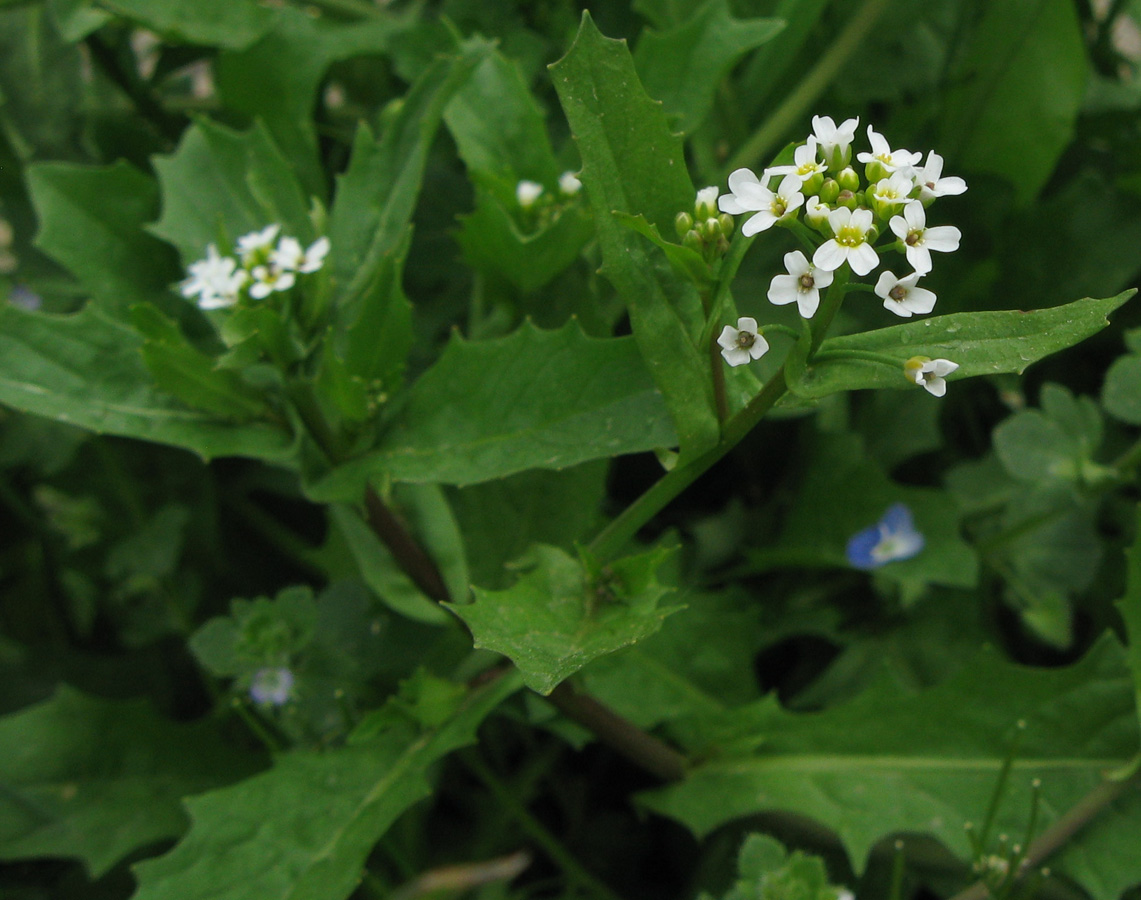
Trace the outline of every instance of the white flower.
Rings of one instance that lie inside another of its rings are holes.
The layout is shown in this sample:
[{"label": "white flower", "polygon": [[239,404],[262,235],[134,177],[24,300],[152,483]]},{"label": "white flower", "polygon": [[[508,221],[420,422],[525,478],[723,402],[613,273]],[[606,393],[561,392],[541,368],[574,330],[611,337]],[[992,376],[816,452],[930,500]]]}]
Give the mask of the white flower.
[{"label": "white flower", "polygon": [[925,388],[928,392],[937,397],[943,397],[946,392],[946,386],[945,377],[959,368],[958,364],[942,358],[934,359],[916,356],[906,361],[904,365],[904,373],[908,379]]},{"label": "white flower", "polygon": [[850,158],[850,146],[859,123],[858,117],[845,120],[841,125],[837,126],[832,118],[827,116],[814,116],[812,120],[813,135],[819,144],[822,155],[834,171],[846,166]]},{"label": "white flower", "polygon": [[264,299],[273,291],[283,292],[292,288],[296,281],[295,274],[291,271],[283,270],[271,265],[267,266],[255,266],[251,273],[253,281],[249,289],[250,296],[255,299]]},{"label": "white flower", "polygon": [[820,201],[819,197],[815,195],[806,200],[804,211],[804,217],[806,222],[811,226],[815,228],[820,226],[827,222],[828,216],[831,212],[832,208],[826,204]]},{"label": "white flower", "polygon": [[769,170],[772,174],[796,174],[803,183],[817,173],[821,173],[828,169],[828,165],[820,162],[817,157],[817,140],[815,136],[809,134],[806,144],[797,147],[794,153],[794,165],[775,166]]},{"label": "white flower", "polygon": [[879,162],[888,173],[901,168],[917,166],[921,159],[921,154],[901,149],[893,151],[884,137],[868,126],[867,132],[872,148],[871,152],[862,152],[857,155],[858,161],[868,163]]},{"label": "white flower", "polygon": [[769,172],[764,173],[764,181],[759,180],[751,170],[743,168],[735,171],[728,178],[730,193],[719,197],[718,206],[722,212],[737,215],[747,212],[756,212],[742,226],[741,233],[748,237],[770,228],[778,221],[790,215],[804,203],[804,197],[799,188],[802,181],[795,175],[789,174],[783,178],[776,192],[767,187]]},{"label": "white flower", "polygon": [[939,197],[964,193],[968,189],[965,181],[959,176],[941,177],[944,159],[933,151],[929,151],[926,164],[916,170],[916,180],[921,189],[920,200],[924,202],[929,202]]},{"label": "white flower", "polygon": [[760,358],[769,350],[769,344],[759,332],[756,320],[751,317],[740,317],[736,328],[726,325],[718,339],[718,343],[722,348],[722,355],[730,366],[738,366]]},{"label": "white flower", "polygon": [[215,309],[230,306],[236,303],[241,289],[248,277],[246,270],[237,268],[237,262],[231,257],[220,257],[216,245],[210,244],[207,248],[207,259],[197,261],[188,267],[190,277],[183,282],[180,289],[182,295],[188,299],[198,294],[197,305],[203,309]]},{"label": "white flower", "polygon": [[910,173],[914,172],[914,169],[894,171],[889,177],[882,179],[875,185],[872,195],[875,200],[884,205],[892,205],[904,203],[908,200],[908,195],[914,190],[915,182]]},{"label": "white flower", "polygon": [[252,232],[238,238],[236,250],[241,256],[244,265],[249,265],[256,256],[268,254],[271,250],[280,228],[280,224],[270,224],[260,231]]},{"label": "white flower", "polygon": [[875,293],[883,299],[885,308],[901,317],[910,317],[914,314],[926,314],[931,312],[937,299],[935,294],[929,290],[915,287],[921,273],[915,272],[901,279],[897,278],[891,271],[882,272],[874,289]]},{"label": "white flower", "polygon": [[559,176],[558,183],[560,192],[567,196],[572,196],[578,193],[582,186],[581,182],[574,172],[566,171]]},{"label": "white flower", "polygon": [[516,187],[516,199],[519,205],[524,209],[529,209],[537,200],[544,190],[543,186],[536,182],[528,180],[521,180]]},{"label": "white flower", "polygon": [[773,276],[768,293],[768,298],[773,304],[782,305],[796,302],[801,316],[805,318],[811,318],[819,307],[820,299],[819,289],[830,285],[833,280],[833,271],[819,270],[811,264],[800,250],[785,253],[784,260],[788,274]]},{"label": "white flower", "polygon": [[270,667],[260,668],[254,675],[250,689],[250,696],[258,704],[278,706],[284,705],[292,697],[295,678],[291,670],[285,667],[274,668]]},{"label": "white flower", "polygon": [[284,237],[279,242],[277,248],[270,256],[271,265],[282,271],[295,271],[308,274],[317,271],[322,267],[331,245],[327,237],[320,238],[303,251],[299,242],[294,237]]},{"label": "white flower", "polygon": [[951,252],[958,249],[961,237],[961,231],[956,226],[944,226],[926,227],[925,211],[921,201],[910,201],[904,208],[902,215],[894,216],[889,223],[890,228],[904,244],[907,260],[917,273],[924,274],[931,271],[932,265],[930,251]]},{"label": "white flower", "polygon": [[712,207],[716,205],[719,193],[719,189],[715,186],[708,186],[697,191],[695,202],[695,207],[700,206],[704,204]]},{"label": "white flower", "polygon": [[846,261],[857,275],[866,275],[879,264],[878,254],[865,238],[872,225],[873,216],[870,210],[862,208],[851,210],[846,207],[841,207],[831,211],[828,221],[834,237],[818,247],[814,254],[813,263],[820,270],[835,271]]}]

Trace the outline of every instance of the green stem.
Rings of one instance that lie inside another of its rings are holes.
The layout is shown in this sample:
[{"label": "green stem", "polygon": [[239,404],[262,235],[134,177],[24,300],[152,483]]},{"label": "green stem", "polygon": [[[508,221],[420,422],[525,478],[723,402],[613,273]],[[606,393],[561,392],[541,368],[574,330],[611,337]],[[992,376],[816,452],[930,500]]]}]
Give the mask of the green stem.
[{"label": "green stem", "polygon": [[766,159],[771,150],[798,120],[802,119],[854,53],[860,48],[871,29],[890,4],[891,0],[864,0],[838,36],[830,43],[829,48],[781,105],[744,144],[731,159],[728,170],[757,165]]},{"label": "green stem", "polygon": [[885,354],[881,354],[870,351],[854,350],[826,350],[815,354],[814,359],[821,360],[837,359],[835,360],[848,359],[865,361],[883,364],[902,371],[903,362],[897,358]]},{"label": "green stem", "polygon": [[[787,392],[784,365],[768,381],[746,407],[724,424],[720,441],[711,449],[696,457],[683,462],[666,474],[605,527],[590,543],[589,550],[604,563],[614,558],[642,526],[738,444]],[[844,265],[837,273],[812,323],[812,350],[818,347],[840,307],[847,288],[848,268]]]},{"label": "green stem", "polygon": [[564,873],[568,880],[577,885],[590,894],[603,900],[622,900],[614,891],[588,871],[581,864],[551,832],[536,819],[516,798],[507,785],[503,783],[478,754],[470,750],[459,753],[461,761],[491,793],[499,804],[514,818],[522,829]]}]

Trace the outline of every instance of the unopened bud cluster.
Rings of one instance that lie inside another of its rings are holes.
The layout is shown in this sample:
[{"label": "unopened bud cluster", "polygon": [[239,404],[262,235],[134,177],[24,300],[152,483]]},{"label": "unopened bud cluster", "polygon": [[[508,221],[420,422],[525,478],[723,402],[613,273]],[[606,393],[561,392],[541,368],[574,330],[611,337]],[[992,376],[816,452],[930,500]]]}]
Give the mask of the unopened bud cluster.
[{"label": "unopened bud cluster", "polygon": [[717,212],[718,189],[714,186],[701,189],[697,192],[693,214],[683,211],[678,214],[675,220],[677,235],[685,246],[701,254],[706,262],[711,263],[725,254],[728,250],[735,223],[731,215]]},{"label": "unopened bud cluster", "polygon": [[515,191],[515,199],[521,223],[527,231],[540,230],[549,225],[556,211],[564,204],[580,192],[582,185],[576,174],[567,170],[558,177],[557,191],[548,191],[544,185],[536,181],[525,179],[518,182]]}]

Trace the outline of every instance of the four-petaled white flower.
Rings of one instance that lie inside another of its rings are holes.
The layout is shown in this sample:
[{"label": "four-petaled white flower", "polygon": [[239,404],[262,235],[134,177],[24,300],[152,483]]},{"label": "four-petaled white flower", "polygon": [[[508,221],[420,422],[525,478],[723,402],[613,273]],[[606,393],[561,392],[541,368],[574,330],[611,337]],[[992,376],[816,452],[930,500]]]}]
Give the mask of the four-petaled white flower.
[{"label": "four-petaled white flower", "polygon": [[331,246],[328,237],[320,238],[304,250],[294,237],[283,237],[279,242],[276,250],[271,254],[270,261],[271,265],[282,271],[294,271],[306,274],[318,271],[322,266]]},{"label": "four-petaled white flower", "polygon": [[813,135],[819,144],[821,152],[825,160],[833,170],[838,170],[846,165],[850,159],[850,146],[859,123],[859,117],[847,119],[838,126],[830,116],[814,116],[812,120]]},{"label": "four-petaled white flower", "polygon": [[834,277],[833,272],[815,268],[800,250],[785,253],[784,261],[788,274],[773,276],[768,293],[768,298],[773,304],[782,305],[796,302],[801,316],[805,318],[811,318],[819,307],[820,299],[819,289],[830,285]]},{"label": "four-petaled white flower", "polygon": [[292,288],[296,282],[296,277],[293,271],[282,269],[275,265],[263,265],[252,268],[251,274],[253,281],[249,288],[249,294],[251,298],[260,300],[266,298],[274,291],[283,292]]},{"label": "four-petaled white flower", "polygon": [[805,144],[797,147],[794,153],[794,164],[774,167],[767,170],[770,174],[777,175],[796,174],[803,183],[814,175],[825,171],[830,167],[818,159],[817,146],[817,138],[813,135],[809,135]]},{"label": "four-petaled white flower", "polygon": [[760,358],[769,350],[769,344],[758,331],[758,324],[753,317],[739,317],[736,328],[726,325],[718,339],[722,355],[728,364],[735,367]]},{"label": "four-petaled white flower", "polygon": [[915,287],[921,273],[915,272],[901,279],[896,277],[891,271],[883,271],[880,276],[874,289],[875,293],[883,299],[885,308],[901,317],[910,317],[914,314],[926,314],[931,312],[936,302],[936,295],[928,289]]},{"label": "four-petaled white flower", "polygon": [[968,188],[963,178],[955,176],[942,177],[942,172],[944,160],[941,156],[933,151],[929,151],[925,165],[916,169],[915,181],[920,185],[920,201],[929,202],[943,196],[963,194]]},{"label": "four-petaled white flower", "polygon": [[857,155],[857,160],[869,164],[878,161],[888,173],[893,172],[902,168],[917,166],[921,159],[921,154],[901,149],[893,151],[884,137],[874,130],[872,126],[868,126],[867,133],[872,148],[870,152],[862,152]]},{"label": "four-petaled white flower", "polygon": [[888,177],[880,180],[875,186],[872,193],[873,198],[881,204],[888,205],[902,204],[909,199],[909,195],[914,189],[915,183],[909,172],[915,170],[899,170],[894,172]]},{"label": "four-petaled white flower", "polygon": [[252,232],[238,238],[236,246],[236,250],[241,257],[243,264],[249,266],[256,257],[263,257],[269,254],[273,247],[273,243],[280,229],[280,224],[270,224],[260,231]]},{"label": "four-petaled white flower", "polygon": [[221,257],[215,245],[211,243],[207,248],[207,258],[194,262],[188,268],[190,277],[181,284],[180,293],[188,299],[198,294],[197,305],[203,309],[216,309],[234,305],[237,301],[239,293],[249,276],[245,270],[237,268],[237,262],[231,257]]},{"label": "four-petaled white flower", "polygon": [[945,377],[959,368],[958,364],[942,358],[934,359],[916,356],[906,361],[904,365],[904,373],[908,379],[925,388],[928,392],[937,397],[943,397],[946,392],[946,386]]},{"label": "four-petaled white flower", "polygon": [[862,208],[851,210],[845,207],[841,207],[829,213],[828,220],[833,237],[816,249],[812,263],[820,270],[835,271],[846,261],[854,273],[861,276],[866,275],[879,264],[878,252],[867,242],[867,233],[872,226],[873,216],[870,210]]},{"label": "four-petaled white flower", "polygon": [[951,252],[958,249],[961,237],[961,231],[956,226],[943,226],[927,227],[924,208],[921,201],[910,201],[904,208],[902,215],[895,216],[888,222],[891,229],[904,245],[907,260],[917,273],[924,274],[931,271],[932,265],[930,251]]},{"label": "four-petaled white flower", "polygon": [[750,212],[756,212],[741,226],[741,233],[745,236],[750,236],[770,228],[780,220],[790,215],[804,203],[804,197],[800,190],[801,180],[795,175],[785,175],[775,192],[767,187],[769,171],[765,173],[764,181],[759,180],[751,170],[743,168],[732,172],[728,179],[730,193],[721,196],[718,200],[720,211],[734,215]]},{"label": "four-petaled white flower", "polygon": [[516,199],[520,207],[524,209],[529,209],[538,199],[544,190],[543,185],[533,181],[527,180],[521,180],[516,187]]},{"label": "four-petaled white flower", "polygon": [[582,186],[581,182],[574,172],[566,171],[559,176],[558,183],[560,192],[567,196],[572,196],[578,193]]}]

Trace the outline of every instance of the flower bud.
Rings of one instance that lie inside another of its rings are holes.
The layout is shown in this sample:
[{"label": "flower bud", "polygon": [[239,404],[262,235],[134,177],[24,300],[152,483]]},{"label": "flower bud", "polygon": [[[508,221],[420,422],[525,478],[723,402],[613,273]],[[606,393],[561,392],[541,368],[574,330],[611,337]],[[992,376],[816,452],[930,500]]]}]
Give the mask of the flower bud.
[{"label": "flower bud", "polygon": [[889,176],[889,172],[878,159],[866,164],[865,169],[865,176],[868,182],[874,184]]},{"label": "flower bud", "polygon": [[695,203],[695,217],[700,220],[712,218],[716,217],[718,213],[717,206],[717,200],[719,192],[717,186],[712,186],[701,189],[697,192]]},{"label": "flower bud", "polygon": [[819,198],[814,196],[809,198],[806,202],[804,215],[805,221],[809,226],[822,232],[831,235],[828,225],[828,216],[831,211],[830,207],[821,202]]},{"label": "flower bud", "polygon": [[734,217],[726,213],[721,213],[718,218],[721,233],[726,238],[731,236],[735,227],[735,222]]},{"label": "flower bud", "polygon": [[831,204],[835,203],[841,190],[839,183],[834,178],[829,178],[824,180],[820,188],[819,195],[820,201],[825,204]]},{"label": "flower bud", "polygon": [[689,231],[693,228],[694,222],[693,216],[688,213],[683,211],[678,213],[675,219],[675,229],[680,240],[683,239]]},{"label": "flower bud", "polygon": [[697,231],[690,229],[684,236],[682,242],[684,246],[698,253],[702,253],[704,247],[704,243],[701,237]]},{"label": "flower bud", "polygon": [[697,226],[698,233],[705,242],[715,242],[718,237],[721,236],[720,224],[717,218],[707,218]]},{"label": "flower bud", "polygon": [[840,171],[837,175],[836,178],[841,190],[853,192],[859,189],[860,183],[858,174],[854,169],[849,166]]},{"label": "flower bud", "polygon": [[860,204],[855,194],[849,190],[842,190],[839,195],[836,201],[836,205],[845,207],[852,210],[858,208]]},{"label": "flower bud", "polygon": [[819,192],[824,182],[824,176],[822,172],[815,172],[802,184],[801,189],[802,194],[808,196]]}]

